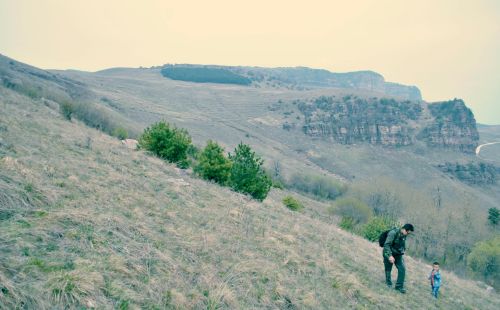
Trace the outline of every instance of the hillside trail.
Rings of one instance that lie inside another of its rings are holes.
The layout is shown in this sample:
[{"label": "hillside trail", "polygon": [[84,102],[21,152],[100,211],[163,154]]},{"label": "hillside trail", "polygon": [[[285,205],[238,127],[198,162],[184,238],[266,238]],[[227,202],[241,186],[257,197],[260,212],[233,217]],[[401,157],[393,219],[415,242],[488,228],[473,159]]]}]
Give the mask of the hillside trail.
[{"label": "hillside trail", "polygon": [[491,145],[500,143],[500,141],[496,141],[498,142],[493,142],[482,144],[477,147],[475,151],[476,155],[479,156],[480,151],[483,146]]}]

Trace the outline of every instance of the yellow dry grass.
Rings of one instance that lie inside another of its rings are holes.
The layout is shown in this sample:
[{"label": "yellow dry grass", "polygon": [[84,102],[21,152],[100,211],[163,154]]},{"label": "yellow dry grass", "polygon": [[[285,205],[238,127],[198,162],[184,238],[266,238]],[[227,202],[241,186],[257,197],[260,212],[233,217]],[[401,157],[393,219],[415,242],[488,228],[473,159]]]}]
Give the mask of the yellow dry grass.
[{"label": "yellow dry grass", "polygon": [[496,293],[488,293],[479,283],[462,280],[445,271],[441,299],[436,302],[431,299],[426,277],[431,267],[407,256],[409,294],[400,295],[384,287],[380,248],[335,226],[326,214],[327,205],[296,195],[306,205],[303,212],[293,212],[282,206],[281,199],[290,193],[274,190],[264,202],[260,203],[221,187],[195,178],[158,159],[122,146],[119,141],[76,122],[68,122],[40,101],[34,101],[0,88],[0,121],[9,131],[0,133],[2,140],[15,146],[0,155],[0,188],[8,199],[2,209],[12,210],[11,217],[0,221],[0,308],[59,309],[67,308],[126,309],[343,309],[496,309],[500,303]]}]

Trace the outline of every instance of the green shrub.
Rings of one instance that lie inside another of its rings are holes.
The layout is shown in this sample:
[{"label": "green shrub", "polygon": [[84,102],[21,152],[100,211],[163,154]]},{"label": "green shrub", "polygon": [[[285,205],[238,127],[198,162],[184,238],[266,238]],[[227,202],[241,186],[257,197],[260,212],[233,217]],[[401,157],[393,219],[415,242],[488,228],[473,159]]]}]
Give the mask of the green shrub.
[{"label": "green shrub", "polygon": [[354,225],[355,224],[366,223],[372,215],[372,210],[363,202],[356,198],[343,198],[336,201],[335,206],[334,213],[344,218],[348,218],[352,219]]},{"label": "green shrub", "polygon": [[266,198],[272,183],[270,178],[263,169],[263,160],[252,151],[249,145],[240,143],[235,150],[234,155],[229,154],[229,158],[233,163],[231,170],[230,183],[231,187],[236,191],[249,194],[254,198],[261,201]]},{"label": "green shrub", "polygon": [[200,152],[201,152],[199,148],[192,144],[190,144],[187,150],[187,155],[192,158],[196,158],[198,157]]},{"label": "green shrub", "polygon": [[293,211],[298,211],[302,209],[303,209],[303,205],[298,200],[291,196],[287,196],[283,198],[283,202],[286,207]]},{"label": "green shrub", "polygon": [[281,180],[273,179],[272,182],[272,187],[280,189],[284,189],[285,187],[285,186]]},{"label": "green shrub", "polygon": [[195,167],[194,171],[204,179],[211,180],[216,182],[220,184],[226,184],[229,179],[232,164],[230,160],[224,155],[224,149],[215,142],[210,140],[209,139],[206,146],[203,150],[198,157],[198,162]]},{"label": "green shrub", "polygon": [[467,263],[469,268],[475,275],[496,288],[500,288],[500,237],[495,237],[495,238],[477,243],[472,250],[468,257]]},{"label": "green shrub", "polygon": [[121,140],[127,139],[128,137],[128,133],[126,129],[122,127],[117,127],[113,130],[112,135],[112,136],[116,137]]},{"label": "green shrub", "polygon": [[187,159],[183,159],[177,162],[176,161],[176,166],[181,169],[185,169],[189,168],[192,164],[192,161],[190,159],[186,158]]},{"label": "green shrub", "polygon": [[139,137],[139,147],[149,151],[161,158],[173,163],[178,163],[181,167],[186,165],[188,163],[187,158],[187,151],[191,143],[191,138],[186,130],[177,128],[163,121],[161,121],[145,129],[143,134]]},{"label": "green shrub", "polygon": [[342,218],[339,224],[339,227],[345,230],[349,231],[353,231],[355,226],[354,220],[350,217],[342,217]]},{"label": "green shrub", "polygon": [[494,207],[488,210],[488,220],[490,224],[490,225],[494,226],[498,225],[500,217],[500,211],[498,208]]},{"label": "green shrub", "polygon": [[374,216],[364,225],[361,232],[362,232],[363,237],[373,242],[378,240],[381,233],[396,226],[396,221],[390,217],[378,216]]}]

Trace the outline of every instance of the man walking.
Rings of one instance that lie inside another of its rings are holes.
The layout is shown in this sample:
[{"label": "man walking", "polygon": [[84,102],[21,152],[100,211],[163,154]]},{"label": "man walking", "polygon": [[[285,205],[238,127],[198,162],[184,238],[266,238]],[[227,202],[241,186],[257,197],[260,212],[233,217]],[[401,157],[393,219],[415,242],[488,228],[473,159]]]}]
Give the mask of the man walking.
[{"label": "man walking", "polygon": [[387,237],[384,244],[383,251],[384,265],[385,269],[386,283],[388,287],[392,287],[391,273],[393,264],[395,264],[398,271],[398,274],[395,289],[401,293],[406,293],[406,289],[404,288],[405,272],[405,265],[403,256],[405,252],[405,243],[407,235],[414,231],[414,228],[412,224],[406,224],[399,228],[395,228],[388,232]]}]

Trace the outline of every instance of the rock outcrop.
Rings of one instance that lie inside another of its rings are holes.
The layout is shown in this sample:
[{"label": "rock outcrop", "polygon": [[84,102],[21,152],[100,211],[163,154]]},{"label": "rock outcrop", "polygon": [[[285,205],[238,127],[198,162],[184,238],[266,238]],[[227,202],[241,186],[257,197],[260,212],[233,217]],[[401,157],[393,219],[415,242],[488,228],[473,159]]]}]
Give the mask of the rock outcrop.
[{"label": "rock outcrop", "polygon": [[414,144],[418,139],[433,147],[453,148],[464,152],[473,152],[478,142],[479,138],[473,114],[461,100],[428,104],[420,101],[399,101],[394,99],[376,98],[365,99],[354,96],[339,98],[333,97],[320,97],[306,102],[304,101],[298,103],[298,108],[304,115],[303,129],[305,134],[315,137],[329,138],[338,143],[351,144],[363,142],[388,146],[405,146]]},{"label": "rock outcrop", "polygon": [[419,138],[425,141],[431,146],[442,146],[452,148],[469,153],[473,153],[478,144],[479,137],[474,116],[472,112],[461,99],[455,99],[450,101],[433,103],[429,105],[430,112],[433,118],[433,122],[426,127],[419,135]]},{"label": "rock outcrop", "polygon": [[304,132],[311,136],[332,138],[334,141],[345,144],[351,144],[359,142],[367,142],[373,144],[399,146],[412,144],[415,136],[413,127],[408,125],[410,121],[414,121],[420,116],[422,109],[420,104],[408,101],[397,101],[393,99],[363,99],[350,96],[337,99],[333,97],[320,97],[308,103],[304,102],[300,103],[298,107],[305,115]]}]

